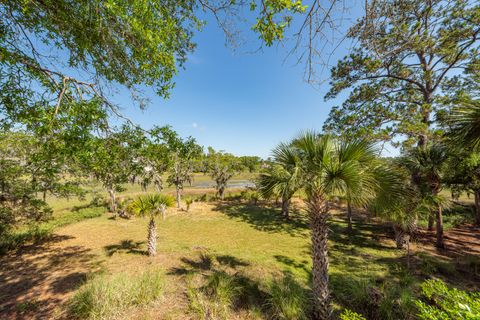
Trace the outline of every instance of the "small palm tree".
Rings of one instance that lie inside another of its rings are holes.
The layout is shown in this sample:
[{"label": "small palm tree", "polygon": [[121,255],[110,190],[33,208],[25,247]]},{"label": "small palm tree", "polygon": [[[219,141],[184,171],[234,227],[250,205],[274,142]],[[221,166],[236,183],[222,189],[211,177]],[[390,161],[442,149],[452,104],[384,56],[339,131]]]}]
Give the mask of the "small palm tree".
[{"label": "small palm tree", "polygon": [[442,188],[442,180],[449,155],[445,146],[437,144],[431,144],[410,150],[403,159],[404,166],[409,169],[412,175],[414,183],[424,199],[431,198],[433,203],[438,202],[438,206],[432,210],[429,216],[429,230],[432,230],[434,221],[436,218],[436,232],[437,238],[436,245],[439,249],[444,247],[443,234],[443,225],[442,206],[440,202],[435,201],[439,199],[438,195]]},{"label": "small palm tree", "polygon": [[156,253],[156,228],[155,217],[160,214],[165,220],[166,210],[167,207],[172,207],[175,202],[174,198],[168,195],[160,194],[153,194],[149,195],[141,196],[134,200],[129,206],[129,211],[137,215],[142,217],[147,216],[150,218],[148,226],[147,249],[149,256],[154,256]]},{"label": "small palm tree", "polygon": [[260,192],[264,198],[270,198],[274,196],[280,197],[282,201],[282,215],[289,219],[289,208],[291,199],[296,192],[300,189],[302,185],[300,172],[300,160],[297,155],[294,148],[293,148],[287,144],[281,144],[273,150],[273,157],[274,165],[270,168],[259,175],[258,184]]},{"label": "small palm tree", "polygon": [[416,231],[417,218],[427,208],[422,202],[421,195],[415,187],[411,185],[411,181],[408,177],[408,173],[403,170],[399,167],[395,167],[390,174],[388,187],[383,186],[377,194],[373,202],[369,204],[369,210],[373,211],[378,216],[391,224],[394,234],[397,249],[404,249],[406,245],[408,246],[411,237]]},{"label": "small palm tree", "polygon": [[312,289],[314,297],[314,319],[329,319],[331,315],[328,269],[328,249],[327,245],[328,233],[328,226],[327,222],[330,212],[328,199],[338,194],[344,195],[348,192],[353,195],[358,203],[367,203],[375,193],[379,186],[375,176],[365,164],[365,158],[375,159],[375,150],[371,144],[363,140],[339,141],[329,136],[323,136],[313,132],[307,132],[293,141],[291,145],[292,151],[300,160],[300,168],[306,194],[307,209],[310,219],[312,242]]},{"label": "small palm tree", "polygon": [[194,200],[192,197],[189,197],[185,199],[186,209],[186,210],[188,213],[192,204],[193,204]]}]

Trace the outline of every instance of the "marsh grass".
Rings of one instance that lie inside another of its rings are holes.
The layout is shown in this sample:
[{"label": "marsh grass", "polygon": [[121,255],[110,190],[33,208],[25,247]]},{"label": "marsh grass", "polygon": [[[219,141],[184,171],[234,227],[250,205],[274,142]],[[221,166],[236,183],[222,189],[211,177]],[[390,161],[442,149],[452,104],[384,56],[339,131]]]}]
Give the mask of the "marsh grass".
[{"label": "marsh grass", "polygon": [[157,269],[152,269],[135,276],[123,273],[112,275],[98,275],[91,278],[76,292],[69,302],[68,311],[71,317],[78,319],[106,319],[120,315],[128,309],[137,306],[145,305],[159,298],[162,294],[164,286],[164,277],[163,272]]}]

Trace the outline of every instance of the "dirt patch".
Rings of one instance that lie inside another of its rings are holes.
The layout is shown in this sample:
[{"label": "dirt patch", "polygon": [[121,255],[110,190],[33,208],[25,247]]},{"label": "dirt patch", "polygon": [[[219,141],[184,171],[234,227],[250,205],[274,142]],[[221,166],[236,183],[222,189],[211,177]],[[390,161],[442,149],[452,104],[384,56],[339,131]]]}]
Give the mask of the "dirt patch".
[{"label": "dirt patch", "polygon": [[435,248],[433,245],[436,241],[436,235],[435,231],[420,230],[418,237],[418,242],[429,251],[432,250],[439,254],[451,257],[469,255],[480,255],[480,228],[473,225],[465,225],[453,228],[445,232],[444,235],[445,249],[440,250]]},{"label": "dirt patch", "polygon": [[4,256],[0,257],[0,263],[2,267],[0,271],[0,312],[5,319],[43,319],[62,318],[61,311],[59,307],[85,278],[88,272],[92,271],[94,256],[85,247],[64,245],[71,237],[64,235],[55,235],[48,242],[27,246]]}]

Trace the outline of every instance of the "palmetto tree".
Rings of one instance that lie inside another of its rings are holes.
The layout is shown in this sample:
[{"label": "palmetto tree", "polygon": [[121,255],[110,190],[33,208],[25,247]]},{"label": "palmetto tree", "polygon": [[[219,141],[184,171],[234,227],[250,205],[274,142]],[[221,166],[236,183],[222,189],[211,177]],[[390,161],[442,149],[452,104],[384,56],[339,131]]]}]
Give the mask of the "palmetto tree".
[{"label": "palmetto tree", "polygon": [[431,204],[439,204],[429,215],[429,229],[432,229],[433,223],[433,219],[436,218],[436,235],[437,237],[436,246],[440,248],[444,248],[443,231],[443,207],[439,194],[442,188],[442,180],[449,155],[445,146],[437,144],[430,144],[423,147],[418,147],[411,150],[407,154],[403,159],[403,163],[411,172],[413,177],[414,183],[418,187],[423,199],[432,199]]},{"label": "palmetto tree", "polygon": [[456,142],[476,148],[480,146],[480,100],[475,100],[469,99],[464,101],[458,106],[454,107],[448,116],[447,115],[444,122],[450,127],[450,135]]},{"label": "palmetto tree", "polygon": [[314,319],[328,319],[331,315],[328,269],[328,250],[327,246],[328,232],[327,222],[330,211],[327,199],[334,195],[344,195],[348,192],[355,196],[355,200],[359,203],[366,202],[374,195],[379,186],[375,176],[364,163],[366,158],[374,159],[374,149],[371,144],[362,140],[344,141],[339,141],[329,136],[323,136],[313,132],[306,132],[292,142],[291,146],[292,150],[300,160],[300,168],[307,198],[306,202],[311,226],[312,248],[312,288],[314,299]]},{"label": "palmetto tree", "polygon": [[134,200],[129,206],[129,211],[135,214],[143,217],[148,215],[149,219],[147,242],[148,255],[153,257],[156,253],[156,229],[155,216],[161,215],[165,220],[166,208],[168,207],[172,207],[175,202],[174,198],[168,195],[160,194],[154,194],[150,195],[141,196]]},{"label": "palmetto tree", "polygon": [[282,215],[289,219],[289,208],[291,199],[295,193],[302,187],[301,174],[300,160],[295,148],[287,144],[282,143],[272,151],[274,164],[259,175],[258,184],[259,190],[264,198],[269,198],[272,196],[280,197],[282,201]]}]

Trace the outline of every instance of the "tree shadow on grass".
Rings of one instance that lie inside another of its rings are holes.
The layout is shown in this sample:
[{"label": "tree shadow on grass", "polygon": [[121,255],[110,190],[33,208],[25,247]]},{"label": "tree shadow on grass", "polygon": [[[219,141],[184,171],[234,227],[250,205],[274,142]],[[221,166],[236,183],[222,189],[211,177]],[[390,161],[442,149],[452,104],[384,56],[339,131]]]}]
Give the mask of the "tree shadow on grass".
[{"label": "tree shadow on grass", "polygon": [[303,272],[306,276],[308,280],[309,283],[311,283],[312,275],[311,271],[310,254],[306,251],[305,257],[306,259],[299,260],[293,259],[284,255],[275,255],[274,258],[285,266],[294,270]]},{"label": "tree shadow on grass", "polygon": [[183,257],[180,259],[183,265],[180,267],[175,267],[170,270],[168,274],[178,275],[195,274],[213,270],[216,268],[230,268],[234,270],[240,267],[250,266],[250,264],[240,259],[230,255],[214,255],[203,252],[201,252],[197,259],[193,259],[185,257]]},{"label": "tree shadow on grass", "polygon": [[116,253],[125,252],[125,253],[143,255],[147,255],[147,251],[143,250],[138,249],[146,242],[144,241],[134,241],[130,239],[126,239],[128,240],[121,240],[120,243],[111,245],[104,246],[104,249],[106,253],[109,257]]},{"label": "tree shadow on grass", "polygon": [[95,262],[95,255],[91,254],[89,249],[79,246],[62,243],[73,237],[53,235],[50,240],[24,247],[0,257],[0,304],[1,319],[22,319],[26,318],[39,319],[49,319],[53,317],[56,308],[66,300],[66,294],[76,289],[85,278],[86,274],[98,266]]},{"label": "tree shadow on grass", "polygon": [[352,233],[348,231],[346,221],[343,219],[334,218],[329,221],[329,238],[332,243],[332,247],[340,250],[344,250],[348,247],[354,246],[360,248],[367,248],[379,250],[395,250],[392,246],[385,244],[384,240],[389,239],[388,233],[389,233],[388,229],[381,225],[363,222],[354,224]]},{"label": "tree shadow on grass", "polygon": [[304,237],[308,237],[309,223],[307,217],[302,214],[298,214],[292,217],[288,220],[281,216],[278,210],[269,208],[246,204],[236,203],[217,203],[213,210],[221,212],[233,219],[244,221],[257,230],[272,233],[286,233],[292,236]]}]

